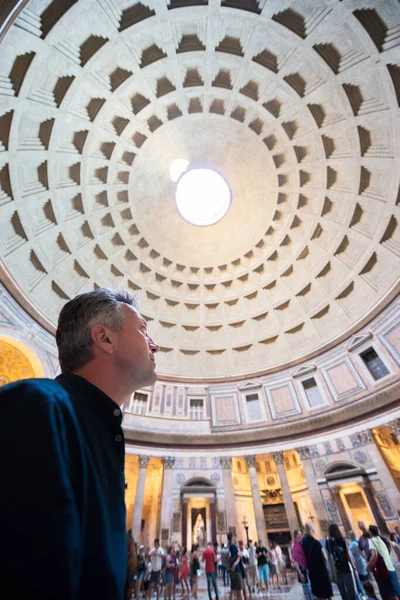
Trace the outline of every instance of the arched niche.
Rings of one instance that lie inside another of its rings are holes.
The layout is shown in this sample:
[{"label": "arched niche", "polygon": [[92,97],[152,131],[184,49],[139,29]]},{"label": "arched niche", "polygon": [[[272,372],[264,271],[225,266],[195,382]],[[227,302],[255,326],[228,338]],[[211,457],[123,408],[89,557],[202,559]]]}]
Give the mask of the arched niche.
[{"label": "arched niche", "polygon": [[1,334],[0,337],[0,387],[12,382],[28,378],[43,377],[45,376],[41,362],[34,352],[22,342],[10,336]]}]

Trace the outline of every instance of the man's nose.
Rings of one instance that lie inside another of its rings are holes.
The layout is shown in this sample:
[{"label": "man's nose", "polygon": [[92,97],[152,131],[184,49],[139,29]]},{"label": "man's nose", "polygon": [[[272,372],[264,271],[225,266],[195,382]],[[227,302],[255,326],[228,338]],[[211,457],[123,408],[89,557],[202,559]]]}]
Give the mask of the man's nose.
[{"label": "man's nose", "polygon": [[161,347],[157,344],[150,338],[149,340],[149,344],[150,346],[151,352],[155,353],[159,352],[160,348]]}]

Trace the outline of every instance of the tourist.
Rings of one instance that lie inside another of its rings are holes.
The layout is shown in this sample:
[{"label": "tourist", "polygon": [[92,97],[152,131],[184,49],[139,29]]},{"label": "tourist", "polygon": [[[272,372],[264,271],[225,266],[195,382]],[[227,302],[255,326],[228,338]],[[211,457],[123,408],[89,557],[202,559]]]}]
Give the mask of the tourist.
[{"label": "tourist", "polygon": [[[0,438],[7,451],[2,453],[0,465],[3,483],[1,497],[1,534],[4,551],[0,566],[0,578],[3,591],[9,590],[13,600],[29,598],[85,599],[123,600],[125,590],[127,556],[124,472],[124,439],[121,406],[129,401],[135,391],[156,381],[154,354],[159,348],[148,335],[146,326],[129,291],[99,289],[80,295],[66,303],[60,313],[56,335],[61,373],[56,379],[29,379],[5,385],[0,392],[1,401]],[[28,449],[23,454],[24,476],[20,469],[22,448]],[[29,512],[26,508],[26,491],[29,490]],[[21,539],[23,539],[23,567],[21,567]]]},{"label": "tourist", "polygon": [[234,594],[236,594],[237,600],[244,600],[243,593],[244,586],[243,579],[241,571],[240,562],[240,554],[235,542],[235,536],[233,532],[229,532],[227,536],[228,540],[229,552],[229,560],[230,568],[229,572],[230,576],[230,581],[231,589],[230,593],[229,600],[233,600]]},{"label": "tourist", "polygon": [[192,545],[191,554],[190,565],[190,569],[191,591],[193,596],[195,600],[197,600],[198,588],[198,581],[200,573],[200,565],[198,553],[198,544]]},{"label": "tourist", "polygon": [[341,533],[337,524],[330,524],[329,529],[329,536],[326,541],[326,549],[330,556],[331,563],[335,570],[336,580],[342,600],[358,600],[358,595],[356,589],[356,585],[353,573],[353,569],[346,543]]},{"label": "tourist", "polygon": [[165,574],[164,578],[165,588],[165,594],[164,596],[166,600],[171,600],[172,594],[172,588],[174,584],[174,572],[176,564],[176,555],[174,551],[172,546],[169,546],[167,550],[165,565]]},{"label": "tourist", "polygon": [[297,573],[299,582],[302,586],[303,594],[305,600],[313,600],[309,578],[308,579],[307,563],[303,548],[301,542],[303,535],[301,530],[294,530],[293,537],[294,541],[292,547],[292,565],[295,569]]},{"label": "tourist", "polygon": [[214,588],[216,600],[218,600],[219,595],[216,578],[217,575],[216,570],[217,557],[211,542],[208,542],[207,546],[203,553],[203,560],[205,563],[205,570],[207,582],[207,588],[208,592],[209,600],[212,600],[212,587]]},{"label": "tourist", "polygon": [[239,544],[239,552],[241,557],[240,560],[241,569],[244,585],[244,597],[247,598],[246,587],[248,591],[251,599],[252,593],[251,588],[249,580],[249,554],[248,550],[244,547],[244,543],[241,540],[237,543]]},{"label": "tourist", "polygon": [[280,547],[273,540],[270,545],[270,555],[271,575],[271,579],[274,586],[274,579],[275,581],[275,586],[281,589],[280,586],[281,567],[282,561],[282,551]]},{"label": "tourist", "polygon": [[305,523],[305,534],[301,542],[306,559],[308,568],[308,574],[310,581],[313,595],[319,600],[330,600],[333,595],[332,585],[330,581],[327,566],[327,557],[324,549],[319,541],[315,539],[313,527],[311,523]]},{"label": "tourist", "polygon": [[143,583],[146,572],[146,558],[145,549],[144,545],[140,545],[139,549],[137,553],[137,572],[135,582],[135,594],[136,600],[138,600],[140,595],[141,588]]},{"label": "tourist", "polygon": [[154,548],[149,552],[149,556],[151,560],[151,567],[150,590],[150,597],[152,596],[154,587],[156,591],[157,599],[158,600],[160,595],[161,573],[163,567],[164,549],[160,546],[158,537],[154,541]]},{"label": "tourist", "polygon": [[144,593],[144,597],[148,600],[149,600],[150,596],[151,587],[150,583],[151,577],[151,561],[148,557],[148,553],[150,552],[150,548],[146,548],[146,571],[144,577],[143,587]]},{"label": "tourist", "polygon": [[[369,549],[369,541],[370,534],[363,521],[358,521],[358,526],[362,533],[358,541],[359,547],[360,552],[366,561],[367,564],[371,557],[371,552]],[[377,598],[374,588],[369,576],[367,580],[363,582],[363,587],[367,594],[369,598]]]},{"label": "tourist", "polygon": [[388,549],[386,545],[379,535],[378,528],[370,524],[369,528],[370,538],[368,539],[369,549],[371,553],[371,557],[368,562],[367,568],[373,573],[383,600],[395,600],[400,597],[400,587],[395,569],[391,560]]},{"label": "tourist", "polygon": [[220,551],[221,559],[221,569],[223,580],[223,584],[225,588],[230,582],[229,575],[230,568],[229,559],[229,549],[228,547],[225,543],[221,549],[221,553]]},{"label": "tourist", "polygon": [[259,589],[259,581],[258,566],[258,562],[256,552],[256,548],[253,544],[253,541],[250,539],[248,544],[249,562],[248,576],[249,580],[249,585],[253,594],[255,592],[255,588]]},{"label": "tourist", "polygon": [[400,561],[400,546],[397,541],[397,537],[395,533],[391,533],[390,536],[389,542],[391,547],[390,554],[391,559],[394,565]]},{"label": "tourist", "polygon": [[188,597],[190,594],[189,584],[188,580],[189,572],[188,555],[186,547],[185,547],[182,552],[181,558],[180,579],[182,587],[182,596],[185,595],[185,590]]},{"label": "tourist", "polygon": [[269,567],[268,562],[269,554],[267,548],[262,545],[262,541],[260,539],[257,544],[256,553],[258,564],[258,568],[260,584],[260,591],[264,588],[267,593],[269,588]]},{"label": "tourist", "polygon": [[[354,531],[350,530],[347,534],[350,544],[349,542],[348,550],[357,574],[356,579],[356,583],[358,592],[362,597],[365,593],[370,597],[374,598],[375,594],[372,589],[372,597],[366,588],[365,590],[364,584],[369,582],[369,575],[366,566],[367,564],[365,559],[362,555],[360,551],[359,545]],[[371,586],[367,586],[367,588]]]}]

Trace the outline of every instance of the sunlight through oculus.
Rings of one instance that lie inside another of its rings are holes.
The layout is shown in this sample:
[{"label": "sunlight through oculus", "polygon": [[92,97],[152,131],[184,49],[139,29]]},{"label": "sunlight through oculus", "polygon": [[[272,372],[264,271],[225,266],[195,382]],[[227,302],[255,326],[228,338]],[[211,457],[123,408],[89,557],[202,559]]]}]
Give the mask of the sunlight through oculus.
[{"label": "sunlight through oculus", "polygon": [[231,190],[226,180],[218,173],[209,169],[200,168],[198,169],[192,169],[183,173],[177,183],[175,200],[178,210],[182,217],[190,223],[199,226],[208,226],[216,223],[224,217],[230,207],[231,201]]}]

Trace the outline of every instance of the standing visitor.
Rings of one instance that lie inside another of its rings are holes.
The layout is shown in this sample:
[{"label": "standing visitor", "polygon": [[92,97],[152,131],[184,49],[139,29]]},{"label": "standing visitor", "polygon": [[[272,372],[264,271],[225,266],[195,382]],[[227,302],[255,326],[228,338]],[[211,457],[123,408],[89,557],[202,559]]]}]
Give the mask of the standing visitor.
[{"label": "standing visitor", "polygon": [[307,563],[303,548],[301,542],[303,535],[301,530],[294,530],[293,537],[294,541],[292,547],[292,563],[297,573],[299,582],[302,586],[303,594],[305,600],[313,600],[309,578],[308,579]]},{"label": "standing visitor", "polygon": [[150,551],[149,556],[151,560],[151,567],[150,590],[150,598],[152,595],[154,587],[156,589],[157,599],[158,600],[160,595],[161,573],[163,565],[164,552],[163,548],[159,545],[159,538],[154,539],[154,548]]},{"label": "standing visitor", "polygon": [[381,538],[377,527],[370,524],[369,529],[370,537],[368,540],[371,557],[366,567],[373,573],[383,600],[395,600],[400,597],[400,587],[395,569],[391,560],[388,549],[385,543]]},{"label": "standing visitor", "polygon": [[191,588],[192,594],[195,600],[197,600],[198,586],[198,582],[200,571],[200,565],[198,553],[198,545],[192,545],[191,555],[190,570]]},{"label": "standing visitor", "polygon": [[182,596],[184,596],[186,591],[187,596],[191,595],[190,594],[189,584],[188,580],[189,572],[188,555],[186,547],[182,550],[181,561],[180,577],[182,588]]},{"label": "standing visitor", "polygon": [[137,553],[137,572],[135,582],[135,594],[136,600],[139,600],[140,593],[143,583],[146,572],[146,558],[144,545],[140,545],[139,549]]},{"label": "standing visitor", "polygon": [[362,594],[366,595],[370,598],[376,598],[375,593],[372,586],[369,581],[369,575],[367,569],[367,563],[364,557],[361,553],[358,541],[354,532],[350,530],[347,535],[350,541],[348,549],[354,565],[358,575],[359,580],[361,584],[362,590]]},{"label": "standing visitor", "polygon": [[240,554],[235,542],[235,535],[230,531],[227,536],[228,540],[229,551],[229,555],[230,571],[229,570],[231,589],[229,599],[233,600],[234,594],[236,594],[237,600],[243,600],[243,592],[244,586],[243,579],[241,571],[240,562]]},{"label": "standing visitor", "polygon": [[230,569],[229,558],[229,549],[228,547],[225,543],[221,549],[221,568],[223,579],[223,584],[225,588],[230,582],[229,573]]},{"label": "standing visitor", "polygon": [[259,540],[256,550],[256,554],[258,563],[258,568],[260,584],[260,592],[263,588],[268,594],[269,586],[269,575],[268,556],[268,552],[267,548],[263,546],[261,540]]},{"label": "standing visitor", "polygon": [[211,542],[208,542],[207,546],[203,553],[203,560],[205,563],[205,570],[207,581],[207,588],[208,592],[209,600],[212,600],[212,587],[214,588],[216,600],[218,600],[219,596],[216,577],[217,575],[216,571],[217,561],[217,557],[214,550]]},{"label": "standing visitor", "polygon": [[259,588],[258,562],[256,552],[256,548],[253,544],[253,542],[250,538],[248,547],[249,559],[249,567],[248,571],[249,579],[249,584],[251,588],[252,593],[254,593],[256,587]]},{"label": "standing visitor", "polygon": [[[128,402],[135,391],[156,381],[154,354],[160,349],[148,335],[145,321],[141,316],[130,293],[125,290],[98,289],[80,295],[66,303],[60,313],[56,335],[61,373],[56,379],[30,379],[5,385],[0,392],[0,437],[2,448],[0,455],[0,468],[3,484],[0,499],[0,527],[3,552],[0,564],[0,578],[2,590],[12,590],[12,600],[32,598],[63,600],[97,598],[104,600],[120,600],[124,598],[127,556],[124,466],[124,439],[121,406]],[[26,508],[26,489],[29,489],[29,512]],[[21,563],[21,539],[23,539],[23,567]],[[25,465],[22,477],[20,464]]]},{"label": "standing visitor", "polygon": [[164,576],[165,591],[164,596],[165,600],[171,600],[172,594],[172,589],[174,582],[174,572],[176,564],[176,556],[173,550],[173,546],[169,546],[167,550],[165,566],[165,578]]},{"label": "standing visitor", "polygon": [[400,546],[397,541],[397,537],[395,533],[391,533],[389,537],[389,541],[391,549],[390,552],[390,556],[393,563],[394,564],[398,563],[400,560]]},{"label": "standing visitor", "polygon": [[326,550],[333,559],[333,563],[336,573],[337,584],[341,595],[342,600],[358,600],[355,581],[352,571],[351,563],[346,543],[337,525],[335,524],[330,524],[329,529],[329,536],[326,540]]},{"label": "standing visitor", "polygon": [[247,597],[246,588],[248,590],[250,598],[252,594],[251,588],[249,580],[249,554],[248,550],[244,546],[243,541],[239,541],[239,552],[241,557],[240,560],[241,569],[244,585],[244,594],[245,598]]},{"label": "standing visitor", "polygon": [[321,543],[315,539],[313,527],[311,523],[305,523],[305,534],[301,542],[306,559],[308,568],[308,573],[311,585],[313,595],[319,600],[330,600],[333,595],[332,586],[329,577],[327,566],[327,557]]}]

